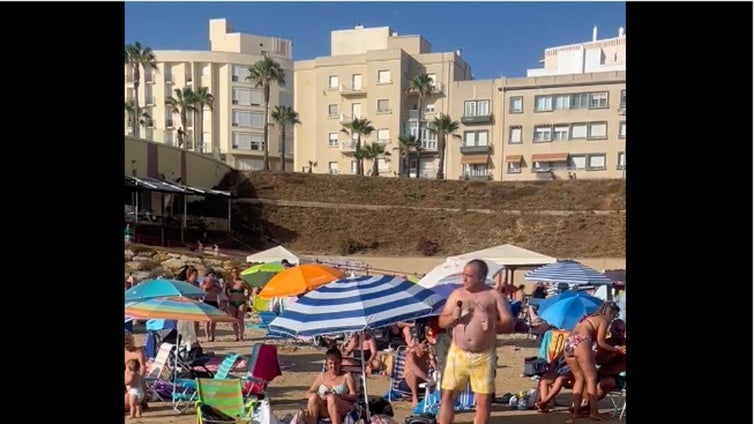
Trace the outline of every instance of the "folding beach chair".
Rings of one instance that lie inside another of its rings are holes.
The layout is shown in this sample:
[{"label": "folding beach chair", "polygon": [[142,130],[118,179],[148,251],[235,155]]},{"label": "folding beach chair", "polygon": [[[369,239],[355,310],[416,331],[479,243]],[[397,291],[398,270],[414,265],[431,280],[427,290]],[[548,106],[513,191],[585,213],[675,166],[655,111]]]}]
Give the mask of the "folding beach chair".
[{"label": "folding beach chair", "polygon": [[[624,383],[620,388],[616,387],[613,391],[609,392],[607,396],[610,400],[612,405],[613,410],[611,412],[613,416],[617,416],[621,423],[626,413],[626,387]],[[624,379],[626,376],[626,372],[620,374]]]},{"label": "folding beach chair", "polygon": [[159,382],[167,383],[170,381],[167,377],[169,366],[168,362],[171,352],[176,345],[169,343],[162,343],[154,359],[151,363],[149,371],[144,377],[144,381],[148,392],[155,398],[161,401],[165,400],[156,389]]},{"label": "folding beach chair", "polygon": [[248,362],[248,374],[242,377],[243,383],[243,394],[245,398],[255,395],[261,395],[269,400],[269,394],[267,391],[267,385],[275,378],[282,375],[282,372],[277,354],[277,347],[274,345],[257,343],[252,346],[251,353]]},{"label": "folding beach chair", "polygon": [[253,403],[244,404],[240,379],[196,379],[196,391],[198,399],[195,404],[198,424],[209,423],[251,423],[253,419]]},{"label": "folding beach chair", "polygon": [[[175,379],[174,383],[180,386],[183,389],[180,391],[176,391],[173,396],[173,406],[176,411],[183,413],[190,407],[191,403],[196,397],[198,392],[197,387],[197,381],[201,379]],[[211,380],[222,380],[229,379],[229,374],[235,364],[242,356],[236,353],[230,353],[225,356]]]}]

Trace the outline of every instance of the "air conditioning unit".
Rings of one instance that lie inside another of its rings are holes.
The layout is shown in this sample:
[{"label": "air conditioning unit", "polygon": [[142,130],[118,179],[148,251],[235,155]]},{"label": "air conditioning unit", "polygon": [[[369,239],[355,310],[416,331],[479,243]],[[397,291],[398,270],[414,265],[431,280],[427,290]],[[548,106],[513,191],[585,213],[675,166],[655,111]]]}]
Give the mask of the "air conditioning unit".
[{"label": "air conditioning unit", "polygon": [[233,122],[232,125],[233,127],[237,127],[240,125],[236,122]]},{"label": "air conditioning unit", "polygon": [[238,100],[237,99],[233,99],[232,102],[232,104],[236,105],[238,104]]}]

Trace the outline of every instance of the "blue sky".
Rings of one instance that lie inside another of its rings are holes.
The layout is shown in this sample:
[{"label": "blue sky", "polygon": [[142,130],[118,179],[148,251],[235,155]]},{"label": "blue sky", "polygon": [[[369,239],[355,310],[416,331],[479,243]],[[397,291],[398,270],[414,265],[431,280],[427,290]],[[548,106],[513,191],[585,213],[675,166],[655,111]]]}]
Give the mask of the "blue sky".
[{"label": "blue sky", "polygon": [[473,76],[478,79],[525,76],[526,69],[539,67],[545,48],[590,40],[593,26],[598,25],[599,38],[615,37],[620,26],[625,26],[625,2],[619,2],[324,2],[128,2],[125,6],[125,38],[127,43],[138,41],[154,49],[209,50],[208,21],[213,18],[227,18],[238,32],[276,36],[292,39],[294,60],[304,60],[329,55],[330,31],[350,28],[359,23],[367,27],[389,26],[402,35],[418,34],[427,39],[435,52],[463,49],[462,57],[472,66]]}]

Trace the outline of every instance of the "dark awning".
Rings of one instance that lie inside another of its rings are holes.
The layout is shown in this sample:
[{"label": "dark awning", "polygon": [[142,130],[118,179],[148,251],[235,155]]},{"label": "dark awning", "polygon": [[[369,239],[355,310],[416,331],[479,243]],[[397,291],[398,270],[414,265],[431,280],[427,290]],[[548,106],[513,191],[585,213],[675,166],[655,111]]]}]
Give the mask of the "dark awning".
[{"label": "dark awning", "polygon": [[150,177],[137,177],[125,175],[125,184],[133,188],[168,193],[175,193],[191,195],[233,197],[230,192],[225,191],[187,186],[177,183]]}]

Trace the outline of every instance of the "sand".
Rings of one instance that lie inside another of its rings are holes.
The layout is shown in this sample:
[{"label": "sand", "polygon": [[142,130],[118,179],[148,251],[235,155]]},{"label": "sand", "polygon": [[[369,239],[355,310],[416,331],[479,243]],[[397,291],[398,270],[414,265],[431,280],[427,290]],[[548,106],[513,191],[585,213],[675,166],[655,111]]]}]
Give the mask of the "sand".
[{"label": "sand", "polygon": [[[280,362],[296,364],[291,368],[283,371],[283,375],[273,380],[269,385],[272,410],[280,418],[305,406],[304,394],[314,380],[316,373],[321,370],[324,353],[324,349],[316,349],[310,345],[295,346],[279,344],[278,353]],[[498,336],[498,366],[496,382],[496,390],[497,396],[535,387],[536,382],[522,375],[524,357],[536,356],[539,343],[520,334]],[[550,414],[540,414],[535,411],[517,411],[501,404],[493,404],[490,423],[555,424],[563,424],[569,415],[566,406],[555,406]],[[263,331],[256,329],[246,329],[246,342],[235,342],[229,324],[218,324],[216,342],[202,342],[204,349],[223,355],[232,352],[249,355],[252,344],[262,342]],[[174,410],[169,402],[152,402],[142,419],[127,419],[133,423],[172,423],[193,424],[197,422],[193,407],[181,416]],[[389,385],[389,378],[385,376],[370,376],[367,381],[368,393],[372,395],[384,395]],[[410,401],[393,401],[394,420],[399,424],[403,424],[405,417],[411,415]],[[610,417],[611,404],[608,398],[600,403],[601,412],[605,413],[606,422],[618,422],[617,418]],[[454,423],[473,423],[473,411],[457,414]],[[570,390],[564,389],[556,400],[556,405],[568,405],[570,401]],[[144,342],[144,334],[135,334],[136,343],[141,346]],[[578,421],[584,423],[595,422],[585,418]]]},{"label": "sand", "polygon": [[[294,413],[300,408],[305,407],[304,394],[314,380],[316,373],[321,370],[324,353],[324,349],[316,349],[307,345],[296,347],[275,343],[279,345],[278,355],[281,362],[296,364],[269,384],[273,412],[279,417]],[[537,355],[539,343],[521,334],[498,336],[498,367],[496,381],[496,396],[534,388],[537,383],[522,375],[524,358]],[[406,257],[340,256],[302,255],[322,260],[343,263],[350,261],[352,265],[368,264],[374,273],[393,273],[398,274],[425,273],[446,260],[444,258]],[[493,404],[490,424],[514,423],[531,424],[540,423],[545,424],[564,423],[569,415],[566,406],[554,406],[550,414],[540,414],[535,411],[517,411],[501,404]],[[201,342],[204,348],[219,355],[234,352],[245,355],[249,354],[253,343],[262,342],[264,331],[246,328],[246,342],[235,342],[230,326],[226,324],[218,324],[216,342]],[[173,410],[170,403],[152,402],[142,419],[128,420],[134,423],[179,423],[192,424],[196,422],[193,407],[181,416]],[[625,258],[572,258],[599,271],[604,269],[625,268]],[[371,376],[367,379],[368,394],[381,395],[385,394],[389,385],[389,377]],[[410,401],[393,401],[396,423],[403,424],[405,417],[411,415]],[[611,404],[608,398],[600,403],[601,411],[605,413],[606,422],[619,422],[610,416]],[[556,399],[556,405],[570,405],[570,390],[564,389]],[[455,423],[473,423],[473,412],[456,414]],[[522,278],[528,269],[519,269],[514,275],[514,283],[531,285]],[[144,336],[136,334],[136,344],[143,344]],[[590,419],[582,419],[577,422],[590,423]]]}]

